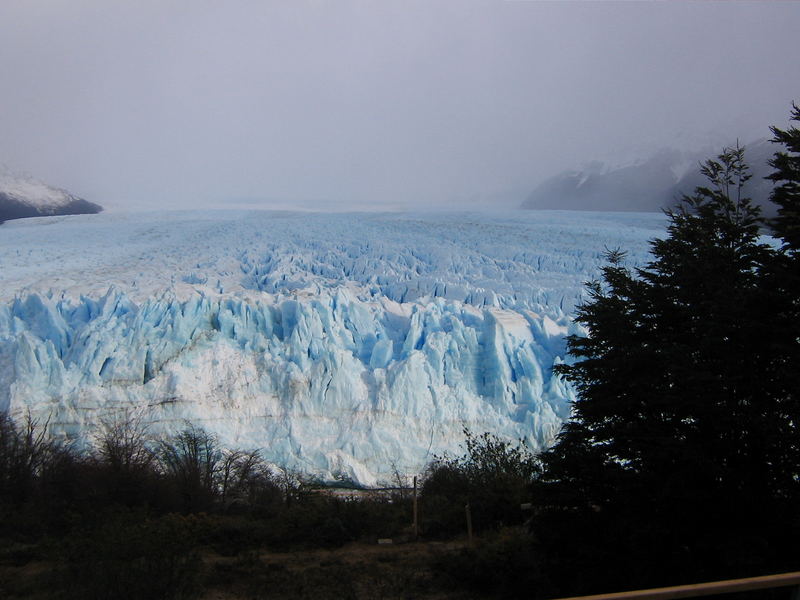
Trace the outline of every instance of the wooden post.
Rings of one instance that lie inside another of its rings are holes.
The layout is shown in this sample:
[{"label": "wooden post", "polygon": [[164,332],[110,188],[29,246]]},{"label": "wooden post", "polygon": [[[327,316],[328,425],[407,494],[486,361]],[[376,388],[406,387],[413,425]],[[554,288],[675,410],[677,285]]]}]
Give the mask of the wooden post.
[{"label": "wooden post", "polygon": [[418,537],[418,507],[417,484],[417,476],[414,476],[413,481],[413,533],[415,541]]},{"label": "wooden post", "polygon": [[473,542],[473,532],[470,505],[466,503],[465,508],[467,527],[468,541],[471,546]]}]

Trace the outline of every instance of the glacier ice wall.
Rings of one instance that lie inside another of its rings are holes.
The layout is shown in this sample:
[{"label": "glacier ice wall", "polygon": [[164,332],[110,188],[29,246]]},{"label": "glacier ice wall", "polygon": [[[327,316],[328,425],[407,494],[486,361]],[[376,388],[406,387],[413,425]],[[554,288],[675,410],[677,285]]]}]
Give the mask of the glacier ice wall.
[{"label": "glacier ice wall", "polygon": [[664,225],[659,216],[530,214],[519,216],[251,213],[108,214],[0,227],[0,410],[50,421],[52,432],[75,439],[89,439],[99,423],[125,411],[140,415],[156,431],[176,431],[189,420],[217,433],[224,444],[262,449],[269,461],[329,476],[339,472],[369,485],[394,471],[418,472],[434,453],[457,450],[463,427],[526,440],[534,449],[549,445],[568,414],[572,391],[551,373],[553,365],[565,359],[564,336],[571,327],[569,314],[581,295],[582,283],[596,272],[604,247],[631,247],[633,261],[644,259],[647,241]]}]

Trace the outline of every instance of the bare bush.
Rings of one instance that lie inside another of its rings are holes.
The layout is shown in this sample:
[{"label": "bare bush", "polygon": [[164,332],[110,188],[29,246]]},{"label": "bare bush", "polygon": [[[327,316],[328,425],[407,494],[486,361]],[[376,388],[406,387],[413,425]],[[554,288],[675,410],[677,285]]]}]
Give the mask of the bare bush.
[{"label": "bare bush", "polygon": [[62,455],[64,450],[61,445],[49,437],[48,432],[49,420],[42,425],[28,413],[20,428],[8,414],[2,413],[0,417],[0,496],[6,501],[16,504],[29,500],[34,493],[39,476],[57,459]]},{"label": "bare bush", "polygon": [[210,509],[215,496],[215,485],[221,464],[222,454],[216,436],[199,427],[189,424],[186,429],[158,443],[158,458],[164,474],[173,485],[180,498],[181,508],[186,512],[194,512]]},{"label": "bare bush", "polygon": [[156,455],[152,448],[152,444],[146,427],[139,418],[133,417],[127,410],[122,416],[109,421],[103,422],[101,432],[95,441],[96,453],[99,460],[113,470],[121,472],[144,471],[154,467],[156,460]]}]

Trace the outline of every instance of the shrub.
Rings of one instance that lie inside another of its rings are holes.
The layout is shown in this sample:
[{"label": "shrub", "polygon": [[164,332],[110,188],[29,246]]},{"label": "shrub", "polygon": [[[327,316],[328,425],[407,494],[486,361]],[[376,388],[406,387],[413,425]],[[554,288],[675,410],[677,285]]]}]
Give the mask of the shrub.
[{"label": "shrub", "polygon": [[469,430],[465,430],[465,454],[458,457],[438,457],[429,465],[423,478],[421,500],[422,517],[426,532],[430,535],[449,535],[465,530],[465,505],[469,504],[475,530],[495,529],[501,526],[521,523],[524,517],[519,505],[530,500],[530,485],[539,471],[539,463],[521,440],[515,445],[487,432],[475,438]]}]

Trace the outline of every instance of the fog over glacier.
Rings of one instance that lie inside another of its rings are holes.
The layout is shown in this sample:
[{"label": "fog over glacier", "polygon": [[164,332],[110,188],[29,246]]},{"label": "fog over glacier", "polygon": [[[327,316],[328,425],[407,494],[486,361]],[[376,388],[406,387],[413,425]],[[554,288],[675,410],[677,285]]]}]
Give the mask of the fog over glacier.
[{"label": "fog over glacier", "polygon": [[785,126],[791,102],[798,99],[797,32],[800,28],[800,2],[514,2],[467,0],[370,2],[362,0],[273,2],[194,0],[111,2],[104,0],[1,0],[0,7],[0,161],[111,210],[116,208],[257,205],[328,208],[332,206],[518,206],[542,180],[595,159],[613,164],[646,158],[663,147],[694,151],[740,139],[743,143],[769,136],[768,125]]},{"label": "fog over glacier", "polygon": [[566,359],[564,334],[576,330],[569,317],[583,292],[583,282],[597,274],[605,248],[627,248],[631,265],[647,259],[647,240],[661,234],[665,223],[663,215],[548,212],[468,213],[315,213],[244,211],[86,215],[28,219],[4,223],[0,240],[0,410],[49,422],[53,433],[85,444],[102,422],[126,414],[138,416],[156,432],[180,430],[189,420],[218,434],[223,444],[262,449],[268,461],[329,477],[344,475],[366,484],[388,479],[393,470],[416,473],[437,453],[459,449],[463,427],[526,440],[535,450],[551,443],[568,411],[573,392],[551,372],[553,365]]}]

